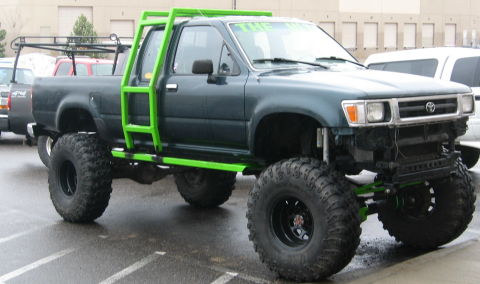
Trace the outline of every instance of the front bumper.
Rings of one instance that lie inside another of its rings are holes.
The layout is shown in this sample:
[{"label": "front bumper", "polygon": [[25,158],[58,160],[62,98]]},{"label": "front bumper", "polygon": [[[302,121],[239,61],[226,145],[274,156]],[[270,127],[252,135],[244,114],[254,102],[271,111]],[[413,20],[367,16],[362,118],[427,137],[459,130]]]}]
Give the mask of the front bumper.
[{"label": "front bumper", "polygon": [[421,180],[430,180],[447,176],[454,172],[456,167],[455,162],[460,156],[460,152],[452,152],[448,153],[442,153],[438,158],[421,161],[417,161],[409,162],[405,161],[385,162],[377,162],[376,167],[383,172],[393,173],[387,177],[387,181],[393,184],[399,184],[418,181]]},{"label": "front bumper", "polygon": [[378,173],[382,181],[392,184],[400,184],[422,180],[435,179],[450,175],[455,169],[455,163],[461,153],[454,151],[455,139],[466,132],[466,117],[456,121],[391,128],[387,127],[379,128],[357,128],[355,132],[355,148],[350,152],[360,167]]}]

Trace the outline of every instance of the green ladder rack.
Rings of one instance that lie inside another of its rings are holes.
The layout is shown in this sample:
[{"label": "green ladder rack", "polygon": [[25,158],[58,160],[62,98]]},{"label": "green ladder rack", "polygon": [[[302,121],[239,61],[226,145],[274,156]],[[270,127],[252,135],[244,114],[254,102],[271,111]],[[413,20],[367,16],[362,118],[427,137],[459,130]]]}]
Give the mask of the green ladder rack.
[{"label": "green ladder rack", "polygon": [[[163,66],[172,33],[175,20],[177,17],[188,18],[199,16],[210,17],[233,16],[272,16],[272,12],[250,11],[226,10],[196,9],[194,8],[173,8],[169,11],[144,11],[141,16],[135,35],[124,73],[121,83],[121,119],[124,136],[125,137],[126,151],[112,151],[113,157],[166,164],[189,166],[239,172],[253,165],[243,164],[231,164],[175,158],[171,157],[161,157],[157,155],[144,153],[135,153],[134,140],[131,133],[136,133],[151,134],[156,154],[162,153],[162,143],[160,137],[158,119],[158,108],[157,104],[158,100],[155,86],[157,85],[159,74]],[[147,87],[129,86],[130,79],[139,48],[141,39],[145,28],[151,26],[165,26],[163,37],[157,55],[149,84]],[[137,125],[130,123],[129,114],[128,97],[131,93],[148,95],[149,109],[149,125]]]}]

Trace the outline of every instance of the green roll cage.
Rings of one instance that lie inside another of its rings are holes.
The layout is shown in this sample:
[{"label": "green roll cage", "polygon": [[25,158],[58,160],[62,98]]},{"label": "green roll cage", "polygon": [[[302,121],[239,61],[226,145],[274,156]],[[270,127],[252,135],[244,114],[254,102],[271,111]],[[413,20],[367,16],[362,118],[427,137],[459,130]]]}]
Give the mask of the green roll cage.
[{"label": "green roll cage", "polygon": [[[187,8],[173,8],[169,11],[144,11],[141,16],[134,38],[121,83],[121,120],[126,146],[125,151],[120,151],[116,150],[112,151],[112,155],[117,158],[151,162],[173,165],[195,167],[219,170],[238,172],[242,172],[247,168],[259,167],[253,164],[234,164],[195,160],[161,156],[162,146],[159,130],[158,115],[158,99],[155,87],[158,81],[159,74],[164,64],[176,17],[189,18],[198,16],[211,17],[234,16],[272,16],[272,12],[227,10],[214,10]],[[137,57],[141,39],[145,28],[151,26],[165,26],[163,37],[157,54],[150,81],[148,87],[129,86],[132,70]],[[128,98],[131,93],[136,94],[144,94],[148,95],[150,125],[137,125],[130,123],[129,112]],[[134,141],[131,133],[136,133],[151,134],[156,154],[142,153],[135,152]]]}]

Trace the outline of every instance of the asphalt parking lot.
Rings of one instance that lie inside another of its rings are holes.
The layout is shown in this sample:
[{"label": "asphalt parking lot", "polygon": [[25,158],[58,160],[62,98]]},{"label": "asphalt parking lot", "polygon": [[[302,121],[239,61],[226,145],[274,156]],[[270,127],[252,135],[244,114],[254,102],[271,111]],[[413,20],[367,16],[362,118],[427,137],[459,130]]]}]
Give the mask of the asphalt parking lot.
[{"label": "asphalt parking lot", "polygon": [[[125,179],[115,180],[110,204],[103,216],[94,223],[79,225],[64,222],[56,212],[49,199],[47,171],[37,156],[36,148],[22,145],[22,137],[4,133],[0,138],[0,256],[0,283],[215,283],[285,283],[260,262],[248,238],[245,215],[247,194],[255,178],[238,176],[235,190],[229,201],[219,208],[208,210],[199,210],[186,205],[177,192],[172,178],[168,177],[150,186],[140,185]],[[370,216],[369,220],[362,224],[363,232],[360,246],[354,259],[344,270],[330,278],[328,282],[349,282],[396,263],[418,256],[421,252],[410,250],[395,242],[381,227],[375,216]],[[468,230],[449,246],[478,238],[480,234],[479,201],[473,222]],[[480,168],[474,168],[472,172],[477,188],[480,181]]]}]

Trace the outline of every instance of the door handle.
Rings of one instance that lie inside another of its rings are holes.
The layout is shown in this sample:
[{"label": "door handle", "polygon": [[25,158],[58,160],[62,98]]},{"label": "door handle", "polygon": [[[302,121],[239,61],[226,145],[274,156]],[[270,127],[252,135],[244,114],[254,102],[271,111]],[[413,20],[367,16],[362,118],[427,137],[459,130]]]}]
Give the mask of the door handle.
[{"label": "door handle", "polygon": [[176,84],[166,84],[166,90],[169,91],[173,91],[173,92],[177,91],[178,87],[178,85]]}]

